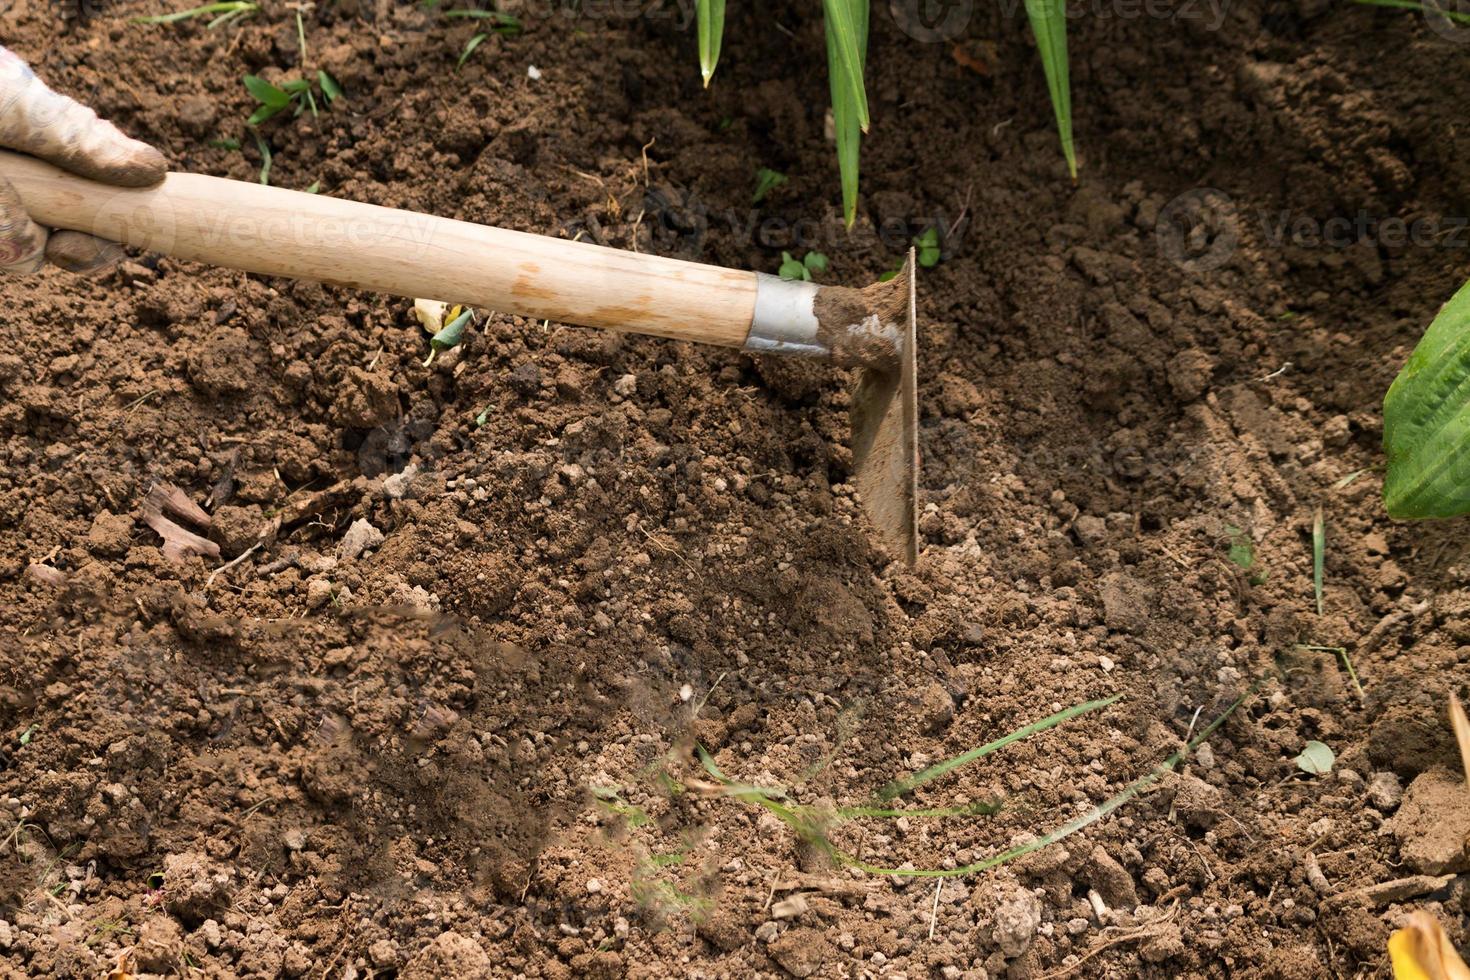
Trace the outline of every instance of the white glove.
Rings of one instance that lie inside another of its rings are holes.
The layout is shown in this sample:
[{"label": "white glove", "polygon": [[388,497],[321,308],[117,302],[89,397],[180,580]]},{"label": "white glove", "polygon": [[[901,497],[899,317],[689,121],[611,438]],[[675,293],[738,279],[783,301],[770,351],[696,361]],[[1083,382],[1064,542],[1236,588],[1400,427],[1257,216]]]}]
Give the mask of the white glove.
[{"label": "white glove", "polygon": [[[168,169],[163,155],[151,146],[123,135],[115,126],[98,118],[92,110],[47,88],[20,58],[0,45],[0,146],[42,158],[77,175],[123,187],[143,187],[161,182]],[[0,176],[0,274],[36,272],[45,260],[70,271],[91,274],[113,265],[123,255],[120,245],[72,230],[51,232],[32,221],[11,184]]]}]

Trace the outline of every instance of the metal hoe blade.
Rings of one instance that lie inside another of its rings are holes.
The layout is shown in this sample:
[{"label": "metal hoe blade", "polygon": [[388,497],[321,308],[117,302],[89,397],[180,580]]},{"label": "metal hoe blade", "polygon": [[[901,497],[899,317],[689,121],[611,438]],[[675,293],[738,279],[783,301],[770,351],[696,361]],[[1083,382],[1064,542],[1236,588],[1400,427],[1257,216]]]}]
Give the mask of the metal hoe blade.
[{"label": "metal hoe blade", "polygon": [[860,367],[851,400],[851,441],[857,485],[869,518],[885,544],[910,564],[916,563],[918,551],[917,492],[919,461],[917,434],[916,354],[916,301],[915,258],[912,250],[899,276],[906,278],[907,298],[901,323],[881,325],[896,332],[897,364]]}]

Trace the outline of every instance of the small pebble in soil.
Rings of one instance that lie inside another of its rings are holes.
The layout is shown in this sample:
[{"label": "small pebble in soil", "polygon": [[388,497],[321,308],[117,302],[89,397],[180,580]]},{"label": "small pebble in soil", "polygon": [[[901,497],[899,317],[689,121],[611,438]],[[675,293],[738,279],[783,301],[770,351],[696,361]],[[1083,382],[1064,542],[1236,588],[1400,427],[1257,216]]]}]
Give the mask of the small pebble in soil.
[{"label": "small pebble in soil", "polygon": [[338,546],[337,555],[340,560],[355,560],[367,550],[382,544],[385,538],[382,532],[365,519],[359,519],[350,526]]},{"label": "small pebble in soil", "polygon": [[1380,811],[1388,812],[1397,808],[1403,797],[1403,786],[1394,772],[1382,771],[1373,774],[1368,784],[1366,793],[1368,802]]}]

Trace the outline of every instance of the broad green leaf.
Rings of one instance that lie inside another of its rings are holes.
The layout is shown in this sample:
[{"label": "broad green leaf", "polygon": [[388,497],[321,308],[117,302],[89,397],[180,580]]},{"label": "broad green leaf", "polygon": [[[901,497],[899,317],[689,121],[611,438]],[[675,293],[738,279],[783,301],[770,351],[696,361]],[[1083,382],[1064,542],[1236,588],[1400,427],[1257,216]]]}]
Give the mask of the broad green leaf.
[{"label": "broad green leaf", "polygon": [[803,257],[803,263],[806,268],[814,273],[822,273],[826,272],[829,266],[829,260],[823,253],[816,251],[810,251]]},{"label": "broad green leaf", "polygon": [[845,19],[856,25],[857,56],[856,89],[851,74],[842,67],[844,58],[839,27],[830,15],[826,19],[826,40],[835,137],[840,174],[845,222],[849,230],[855,222],[859,180],[859,157],[861,133],[867,126],[867,110],[862,81],[868,35],[868,0],[824,0],[828,7],[838,6],[850,16]]},{"label": "broad green leaf", "polygon": [[725,0],[697,0],[696,8],[699,55],[702,78],[705,86],[708,87],[719,59],[725,18]]},{"label": "broad green leaf", "polygon": [[1384,447],[1388,459],[1382,495],[1389,515],[1400,519],[1443,518],[1470,513],[1470,284],[1465,286],[1440,310],[1389,389],[1384,402]]},{"label": "broad green leaf", "polygon": [[1331,748],[1319,741],[1313,740],[1307,742],[1302,751],[1294,760],[1299,769],[1307,773],[1316,775],[1330,772],[1335,762],[1335,755]]},{"label": "broad green leaf", "polygon": [[1076,181],[1077,169],[1072,130],[1069,69],[1067,48],[1065,0],[1025,0],[1025,6],[1033,31],[1047,81],[1063,151],[1072,180]]},{"label": "broad green leaf", "polygon": [[285,108],[289,103],[291,98],[289,93],[257,76],[248,74],[243,77],[244,86],[252,97],[262,104],[279,110]]}]

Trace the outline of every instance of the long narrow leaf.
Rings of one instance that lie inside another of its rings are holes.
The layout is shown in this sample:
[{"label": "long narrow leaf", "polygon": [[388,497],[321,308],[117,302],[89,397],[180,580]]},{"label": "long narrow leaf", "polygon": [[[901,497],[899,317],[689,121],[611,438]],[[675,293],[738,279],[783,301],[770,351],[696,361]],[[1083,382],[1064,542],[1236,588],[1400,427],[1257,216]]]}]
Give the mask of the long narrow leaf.
[{"label": "long narrow leaf", "polygon": [[1026,0],[1025,6],[1033,31],[1047,81],[1063,151],[1072,180],[1076,180],[1077,168],[1072,129],[1069,66],[1067,48],[1065,0]]},{"label": "long narrow leaf", "polygon": [[1068,837],[1101,819],[1128,802],[1172,772],[1187,755],[1202,744],[1246,701],[1259,689],[1261,682],[1257,681],[1249,690],[1230,705],[1183,748],[1175,752],[1149,772],[1129,784],[1117,794],[1085,813],[1059,826],[1037,839],[1011,848],[975,863],[951,869],[925,869],[891,868],[872,865],[837,852],[836,857],[844,863],[867,872],[898,877],[944,878],[970,875],[1018,859]]},{"label": "long narrow leaf", "polygon": [[1470,14],[1452,9],[1445,9],[1437,4],[1428,5],[1410,0],[1355,0],[1355,2],[1365,5],[1417,11],[1422,13],[1438,15],[1455,22],[1465,24],[1470,24]]},{"label": "long narrow leaf", "polygon": [[1122,695],[1115,695],[1108,698],[1090,701],[1068,708],[1027,725],[989,743],[975,748],[930,767],[911,777],[891,782],[879,792],[878,799],[885,801],[894,799],[942,776],[953,770],[992,753],[1012,743],[1057,726],[1080,715],[1114,704]]},{"label": "long narrow leaf", "polygon": [[830,3],[848,4],[849,19],[855,24],[858,44],[858,61],[857,90],[853,89],[850,75],[841,69],[842,56],[839,32],[830,16],[826,23],[826,40],[835,137],[846,226],[850,229],[855,222],[859,182],[860,143],[866,104],[862,86],[862,69],[865,64],[868,30],[868,0],[826,0]]},{"label": "long narrow leaf", "polygon": [[725,19],[725,0],[697,0],[696,11],[700,66],[704,85],[708,87],[719,59]]},{"label": "long narrow leaf", "polygon": [[835,77],[840,76],[856,107],[857,119],[860,127],[865,133],[870,125],[864,83],[864,75],[868,25],[868,0],[824,0],[825,25],[828,40],[829,70]]},{"label": "long narrow leaf", "polygon": [[146,24],[163,24],[176,22],[210,14],[226,13],[230,16],[253,13],[258,9],[256,4],[242,0],[230,0],[230,2],[217,2],[166,14],[131,18],[131,23]]}]

